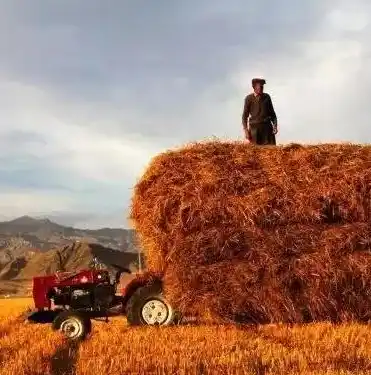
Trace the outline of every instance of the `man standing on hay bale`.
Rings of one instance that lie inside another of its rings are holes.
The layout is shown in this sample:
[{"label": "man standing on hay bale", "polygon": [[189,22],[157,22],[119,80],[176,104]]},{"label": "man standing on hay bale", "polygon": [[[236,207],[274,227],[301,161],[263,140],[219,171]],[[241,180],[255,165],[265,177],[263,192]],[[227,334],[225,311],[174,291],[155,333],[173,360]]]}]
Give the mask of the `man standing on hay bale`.
[{"label": "man standing on hay bale", "polygon": [[277,123],[277,119],[270,95],[263,92],[266,82],[264,79],[254,78],[252,81],[252,85],[254,92],[245,97],[244,106],[242,117],[242,123],[246,138],[251,142],[258,145],[276,145]]}]

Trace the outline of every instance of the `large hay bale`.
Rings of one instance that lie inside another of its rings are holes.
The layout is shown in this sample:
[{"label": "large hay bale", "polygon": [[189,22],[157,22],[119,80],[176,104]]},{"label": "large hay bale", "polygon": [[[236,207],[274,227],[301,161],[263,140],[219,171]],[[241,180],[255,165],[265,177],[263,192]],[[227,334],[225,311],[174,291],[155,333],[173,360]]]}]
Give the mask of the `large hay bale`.
[{"label": "large hay bale", "polygon": [[208,307],[214,315],[227,319],[260,321],[294,321],[329,317],[334,320],[365,315],[365,311],[355,305],[360,297],[364,306],[371,307],[371,297],[366,291],[371,282],[371,268],[363,264],[370,255],[371,181],[371,146],[329,144],[312,146],[256,147],[240,143],[209,142],[189,146],[162,154],[155,158],[135,188],[131,215],[146,255],[146,262],[150,270],[163,273],[168,296],[184,310],[191,306],[204,308]]},{"label": "large hay bale", "polygon": [[[350,319],[371,320],[371,224],[348,224],[334,228],[320,227],[316,230],[306,226],[297,226],[293,228],[287,228],[287,232],[291,229],[291,236],[317,232],[317,236],[306,245],[302,242],[297,242],[285,251],[283,246],[275,255],[269,248],[252,250],[250,256],[224,260],[207,265],[185,266],[181,263],[170,265],[164,274],[165,290],[171,301],[185,313],[197,312],[199,316],[207,308],[212,316],[228,321],[271,322],[300,322],[318,320],[344,321]],[[281,232],[275,234],[278,243]]]}]

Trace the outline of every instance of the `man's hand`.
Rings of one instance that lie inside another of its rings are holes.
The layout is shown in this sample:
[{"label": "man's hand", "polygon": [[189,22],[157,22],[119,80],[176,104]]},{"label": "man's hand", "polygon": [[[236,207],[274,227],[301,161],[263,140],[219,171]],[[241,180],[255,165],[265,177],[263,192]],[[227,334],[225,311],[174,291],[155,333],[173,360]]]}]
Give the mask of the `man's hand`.
[{"label": "man's hand", "polygon": [[273,124],[273,133],[275,136],[278,132],[278,125],[277,124]]},{"label": "man's hand", "polygon": [[245,138],[249,141],[251,141],[252,137],[251,136],[251,131],[249,127],[245,127],[247,128],[244,128]]}]

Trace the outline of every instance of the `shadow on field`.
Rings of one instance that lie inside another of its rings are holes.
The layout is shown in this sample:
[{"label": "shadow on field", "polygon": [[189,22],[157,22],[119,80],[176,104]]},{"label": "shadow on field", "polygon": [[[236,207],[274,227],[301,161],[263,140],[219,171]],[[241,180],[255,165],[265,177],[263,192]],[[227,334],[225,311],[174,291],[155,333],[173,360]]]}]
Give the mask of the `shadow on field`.
[{"label": "shadow on field", "polygon": [[58,348],[54,354],[51,360],[51,375],[75,375],[75,368],[77,361],[78,354],[80,343],[78,342],[71,342],[65,341],[63,345]]}]

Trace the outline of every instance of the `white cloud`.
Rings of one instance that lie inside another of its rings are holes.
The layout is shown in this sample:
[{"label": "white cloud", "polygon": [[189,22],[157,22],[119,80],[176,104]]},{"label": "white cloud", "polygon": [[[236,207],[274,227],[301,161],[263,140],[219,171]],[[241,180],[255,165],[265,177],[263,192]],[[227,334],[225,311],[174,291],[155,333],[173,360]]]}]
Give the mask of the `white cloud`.
[{"label": "white cloud", "polygon": [[[15,192],[16,186],[3,186],[0,190],[0,214],[6,217],[27,214],[43,214],[49,212],[93,212],[103,208],[122,207],[123,213],[129,201],[130,188],[140,176],[153,155],[164,147],[139,134],[115,134],[109,127],[109,121],[121,122],[121,117],[114,118],[115,111],[101,105],[91,106],[87,115],[93,117],[97,113],[95,126],[90,126],[89,121],[84,119],[82,113],[86,108],[77,104],[71,105],[68,101],[60,102],[50,93],[38,87],[21,83],[2,80],[0,84],[0,109],[2,116],[0,127],[0,172],[22,170],[26,167],[38,168],[38,163],[47,164],[63,183],[67,187],[79,189],[80,193],[74,193],[68,190],[48,190],[40,191],[36,188]],[[40,174],[39,186],[48,184],[51,176]],[[94,185],[99,184],[101,191],[96,191],[94,196],[88,193],[91,188],[99,189]],[[117,196],[121,189],[122,199],[117,202]],[[8,136],[14,133],[18,135],[15,139]],[[117,194],[109,194],[113,189]],[[107,114],[107,123],[103,120]]]},{"label": "white cloud", "polygon": [[[26,139],[19,146],[0,141],[1,148],[0,155],[24,155],[48,158],[53,162],[55,167],[78,175],[91,181],[95,180],[109,183],[129,177],[139,175],[150,159],[163,146],[159,145],[139,134],[110,134],[110,122],[114,121],[118,123],[123,119],[119,117],[112,119],[112,115],[107,108],[93,103],[87,115],[92,118],[96,118],[95,123],[91,124],[88,119],[84,119],[81,113],[86,110],[85,106],[72,105],[67,101],[60,103],[49,93],[40,88],[20,83],[2,81],[0,85],[1,98],[0,109],[4,115],[1,122],[0,134],[4,137],[8,133],[16,130],[42,138],[44,143]],[[103,119],[107,113],[107,122]]]},{"label": "white cloud", "polygon": [[54,192],[37,191],[29,189],[14,189],[10,192],[6,192],[0,189],[0,217],[5,218],[10,218],[20,216],[27,214],[30,215],[41,215],[61,211],[66,211],[73,210],[74,202],[72,198],[60,193]]},{"label": "white cloud", "polygon": [[362,31],[369,25],[370,21],[370,5],[362,1],[360,6],[359,2],[347,2],[342,5],[342,7],[336,8],[331,11],[327,15],[326,19],[330,22],[331,26],[342,31]]}]

